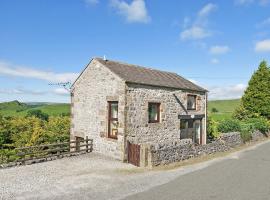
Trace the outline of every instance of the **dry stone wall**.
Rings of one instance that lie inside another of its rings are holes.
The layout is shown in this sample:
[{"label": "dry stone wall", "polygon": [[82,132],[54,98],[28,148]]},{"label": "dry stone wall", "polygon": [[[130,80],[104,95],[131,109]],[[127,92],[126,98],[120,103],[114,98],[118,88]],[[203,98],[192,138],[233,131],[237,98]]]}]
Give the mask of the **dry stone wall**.
[{"label": "dry stone wall", "polygon": [[[223,134],[216,140],[212,142],[205,145],[198,145],[192,144],[192,142],[187,140],[179,142],[161,144],[149,145],[149,154],[148,162],[149,160],[148,166],[155,166],[164,165],[185,160],[203,155],[207,155],[212,154],[218,152],[225,152],[244,143],[241,138],[240,133],[235,132],[233,133],[227,133]],[[257,131],[253,133],[254,137],[252,140],[255,141],[261,139],[266,136],[261,133]]]}]

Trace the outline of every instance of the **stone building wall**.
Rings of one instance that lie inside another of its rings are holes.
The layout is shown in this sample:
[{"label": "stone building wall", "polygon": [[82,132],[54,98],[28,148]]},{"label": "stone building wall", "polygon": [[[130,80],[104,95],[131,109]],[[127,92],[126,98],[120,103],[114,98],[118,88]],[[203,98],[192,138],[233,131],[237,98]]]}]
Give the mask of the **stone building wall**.
[{"label": "stone building wall", "polygon": [[[71,112],[72,117],[71,139],[75,139],[76,136],[85,138],[87,136],[93,140],[93,151],[97,152],[119,159],[124,160],[124,123],[125,101],[125,83],[117,76],[113,74],[110,70],[103,66],[97,61],[94,59],[81,75],[79,79],[75,83],[72,89]],[[108,101],[118,101],[118,109],[119,107],[118,118],[119,122],[118,129],[118,140],[107,138],[108,130]]]},{"label": "stone building wall", "polygon": [[[171,141],[178,141],[180,138],[180,121],[177,115],[205,114],[205,94],[203,93],[199,94],[199,93],[183,91],[175,89],[134,84],[128,84],[126,100],[127,115],[126,118],[126,130],[127,140],[137,144],[154,143],[159,143]],[[148,103],[151,102],[161,103],[160,112],[160,123],[148,123]],[[187,111],[187,94],[197,94],[197,110],[193,111]],[[203,119],[203,129],[204,131],[205,123]]]}]

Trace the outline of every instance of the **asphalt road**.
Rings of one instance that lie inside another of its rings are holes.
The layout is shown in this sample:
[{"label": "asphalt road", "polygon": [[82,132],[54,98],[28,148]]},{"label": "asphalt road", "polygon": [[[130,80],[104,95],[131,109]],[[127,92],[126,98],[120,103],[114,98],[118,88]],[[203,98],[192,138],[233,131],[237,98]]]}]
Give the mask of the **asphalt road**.
[{"label": "asphalt road", "polygon": [[130,196],[126,197],[126,199],[131,200],[135,199],[146,200],[207,200],[211,199],[226,200],[270,200],[270,143],[268,142],[252,150],[247,151],[232,159],[224,160],[197,171],[180,176],[173,180],[163,185],[158,186],[146,191]]}]

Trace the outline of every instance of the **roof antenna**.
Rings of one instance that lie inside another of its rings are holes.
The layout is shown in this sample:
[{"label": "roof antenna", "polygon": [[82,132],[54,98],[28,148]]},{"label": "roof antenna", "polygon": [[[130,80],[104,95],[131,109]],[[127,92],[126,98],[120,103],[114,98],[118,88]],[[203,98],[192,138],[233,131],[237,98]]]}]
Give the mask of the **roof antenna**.
[{"label": "roof antenna", "polygon": [[104,54],[103,59],[105,61],[107,61],[106,56]]},{"label": "roof antenna", "polygon": [[69,82],[65,82],[53,83],[49,83],[49,85],[53,85],[60,86],[62,87],[70,93],[71,91],[71,82],[67,81]]}]

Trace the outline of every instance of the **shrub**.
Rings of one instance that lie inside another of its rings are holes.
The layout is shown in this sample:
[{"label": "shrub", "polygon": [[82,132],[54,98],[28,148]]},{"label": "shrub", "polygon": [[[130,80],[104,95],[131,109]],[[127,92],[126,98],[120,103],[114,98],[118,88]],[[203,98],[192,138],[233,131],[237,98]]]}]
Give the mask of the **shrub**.
[{"label": "shrub", "polygon": [[238,120],[230,119],[225,119],[227,120],[223,120],[218,124],[217,128],[218,132],[223,133],[233,132],[237,132],[241,130],[240,122]]},{"label": "shrub", "polygon": [[251,130],[250,132],[249,128],[243,128],[240,132],[241,137],[244,143],[245,143],[251,140],[252,139]]},{"label": "shrub", "polygon": [[218,137],[219,134],[217,130],[217,122],[216,122],[210,117],[208,117],[207,120],[207,139],[209,140],[213,140]]},{"label": "shrub", "polygon": [[270,129],[270,124],[267,120],[267,119],[261,117],[259,118],[253,118],[245,120],[245,122],[244,123],[250,126],[250,131],[252,132],[257,130],[261,132],[262,134],[266,134]]},{"label": "shrub", "polygon": [[49,117],[49,116],[48,114],[41,111],[42,110],[38,110],[34,109],[36,110],[29,110],[27,113],[27,117],[36,117],[42,120],[44,120],[48,121]]},{"label": "shrub", "polygon": [[218,111],[218,109],[214,107],[211,109],[212,114],[213,113],[217,113]]}]

